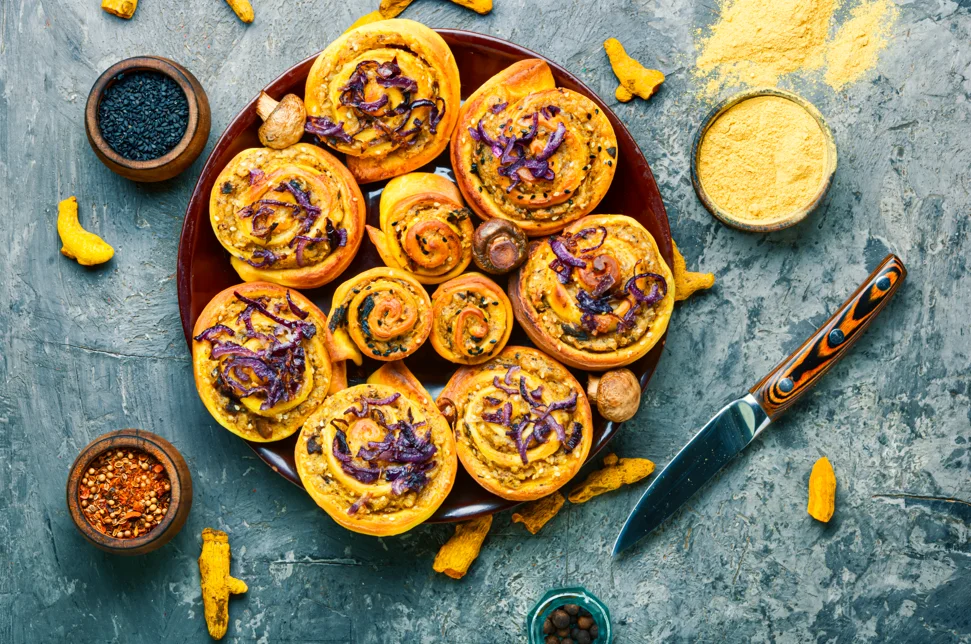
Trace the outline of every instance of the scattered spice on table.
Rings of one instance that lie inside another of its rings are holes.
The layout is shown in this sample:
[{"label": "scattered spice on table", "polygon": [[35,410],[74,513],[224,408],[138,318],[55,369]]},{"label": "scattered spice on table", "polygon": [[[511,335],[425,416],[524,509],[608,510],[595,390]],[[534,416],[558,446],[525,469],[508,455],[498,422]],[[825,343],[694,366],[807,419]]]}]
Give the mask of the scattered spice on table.
[{"label": "scattered spice on table", "polygon": [[144,452],[136,450],[111,450],[100,455],[92,461],[82,475],[78,495],[82,509],[90,524],[105,535],[121,539],[137,538],[153,530],[162,522],[168,510],[171,496],[171,484],[168,474],[156,458]]},{"label": "scattered spice on table", "polygon": [[543,623],[544,644],[590,644],[599,637],[599,628],[589,611],[576,604],[565,604],[550,613]]},{"label": "scattered spice on table", "polygon": [[136,161],[146,161],[160,158],[176,147],[183,137],[188,126],[189,112],[188,101],[181,87],[171,78],[161,73],[150,71],[136,71],[119,74],[104,92],[98,107],[99,126],[103,137],[111,148],[124,158]]}]

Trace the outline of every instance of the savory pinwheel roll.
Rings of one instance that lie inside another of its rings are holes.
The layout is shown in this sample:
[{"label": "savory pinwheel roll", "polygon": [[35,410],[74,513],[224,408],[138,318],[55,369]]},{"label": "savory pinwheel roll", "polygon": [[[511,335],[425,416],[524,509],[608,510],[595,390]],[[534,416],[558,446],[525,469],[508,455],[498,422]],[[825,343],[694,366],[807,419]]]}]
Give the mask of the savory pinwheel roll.
[{"label": "savory pinwheel roll", "polygon": [[470,211],[464,207],[458,187],[446,178],[436,174],[415,172],[388,181],[382,193],[380,203],[380,230],[367,225],[367,231],[386,266],[407,271],[423,284],[438,284],[461,274],[471,261],[474,230]]},{"label": "savory pinwheel roll", "polygon": [[536,345],[569,366],[593,370],[604,370],[630,364],[647,353],[665,333],[673,308],[674,286],[672,273],[662,257],[653,236],[634,219],[621,215],[597,215],[586,217],[570,225],[563,233],[532,244],[527,261],[509,281],[509,293],[516,319]]},{"label": "savory pinwheel roll", "polygon": [[437,400],[439,408],[454,416],[453,426],[459,458],[467,471],[484,488],[505,499],[523,501],[541,498],[560,488],[574,476],[585,460],[592,442],[592,421],[590,405],[581,386],[566,368],[539,350],[509,345],[495,358],[481,365],[460,368],[451,378]]},{"label": "savory pinwheel roll", "polygon": [[326,320],[324,314],[307,299],[295,291],[267,282],[251,282],[229,288],[216,295],[201,313],[195,325],[192,352],[195,383],[201,399],[216,421],[230,431],[250,441],[265,442],[282,439],[297,431],[306,418],[324,401],[331,383],[332,367],[323,339]]},{"label": "savory pinwheel roll", "polygon": [[510,301],[503,290],[494,282],[483,274],[472,272],[460,276],[440,285],[432,296],[433,323],[430,338],[434,350],[445,359],[460,364],[480,364],[497,355],[505,346],[510,336],[514,322]]},{"label": "savory pinwheel roll", "polygon": [[[416,380],[410,387],[393,387],[369,380],[368,384],[357,385],[334,394],[305,422],[295,448],[296,469],[308,493],[338,524],[352,531],[378,536],[400,534],[423,522],[437,510],[452,488],[457,469],[454,439],[447,422]],[[405,369],[394,377],[415,378]]]},{"label": "savory pinwheel roll", "polygon": [[416,351],[428,337],[432,325],[431,302],[427,293],[420,283],[407,273],[393,268],[376,267],[363,272],[342,283],[335,291],[327,325],[328,348],[334,361],[352,360],[360,367],[363,355],[377,360],[390,361],[401,359]]},{"label": "savory pinwheel roll", "polygon": [[341,274],[351,262],[363,238],[366,207],[359,187],[347,169],[331,154],[314,145],[300,143],[281,150],[262,148],[247,149],[239,153],[218,176],[210,196],[210,220],[219,242],[231,254],[231,263],[244,281],[264,280],[297,288],[314,288],[330,282]]},{"label": "savory pinwheel roll", "polygon": [[445,41],[430,28],[410,20],[394,19],[375,22],[348,31],[328,46],[319,56],[310,70],[306,86],[305,105],[309,116],[306,130],[330,147],[346,154],[348,167],[359,183],[368,183],[407,173],[431,161],[445,149],[458,117],[460,84],[456,62]]},{"label": "savory pinwheel roll", "polygon": [[514,64],[479,87],[462,106],[458,124],[452,136],[451,159],[458,184],[466,200],[476,213],[485,219],[498,218],[513,221],[531,236],[550,234],[592,211],[606,194],[616,169],[617,141],[608,117],[587,97],[567,89],[557,88],[550,67],[542,60],[528,59]]}]

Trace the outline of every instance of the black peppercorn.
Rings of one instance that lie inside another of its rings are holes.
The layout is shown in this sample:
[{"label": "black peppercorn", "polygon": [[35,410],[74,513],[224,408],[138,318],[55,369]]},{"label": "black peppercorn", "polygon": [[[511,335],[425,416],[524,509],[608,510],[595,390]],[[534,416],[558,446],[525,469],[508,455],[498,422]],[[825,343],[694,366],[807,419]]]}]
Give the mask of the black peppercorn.
[{"label": "black peppercorn", "polygon": [[586,630],[590,628],[594,624],[594,620],[590,617],[585,616],[579,617],[577,621],[577,625],[582,629]]},{"label": "black peppercorn", "polygon": [[598,637],[599,633],[599,628],[596,623],[588,629],[589,635],[590,633],[591,638],[595,639]]},{"label": "black peppercorn", "polygon": [[561,640],[560,644],[575,644],[573,640],[570,638],[568,637],[562,640]]},{"label": "black peppercorn", "polygon": [[548,617],[543,624],[543,633],[548,635],[553,633],[556,629]]},{"label": "black peppercorn", "polygon": [[574,638],[577,644],[591,644],[593,639],[593,638],[590,632],[586,630],[580,630],[575,638]]},{"label": "black peppercorn", "polygon": [[574,616],[578,614],[580,609],[578,605],[574,604],[567,604],[562,607],[569,615]]},{"label": "black peppercorn", "polygon": [[552,634],[549,634],[545,639],[545,644],[560,644],[560,640],[559,639],[556,635]]}]

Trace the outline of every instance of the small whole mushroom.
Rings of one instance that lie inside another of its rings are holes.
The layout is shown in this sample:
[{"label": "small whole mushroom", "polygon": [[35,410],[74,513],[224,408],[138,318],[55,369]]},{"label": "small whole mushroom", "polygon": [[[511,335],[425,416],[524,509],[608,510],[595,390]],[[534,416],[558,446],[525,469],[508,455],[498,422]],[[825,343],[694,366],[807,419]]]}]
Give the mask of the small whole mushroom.
[{"label": "small whole mushroom", "polygon": [[635,375],[629,369],[617,369],[599,375],[589,374],[587,391],[589,399],[594,401],[601,416],[610,421],[619,422],[627,421],[635,415],[640,405],[641,391],[640,383]]},{"label": "small whole mushroom", "polygon": [[299,142],[303,135],[307,115],[303,101],[297,96],[293,94],[287,94],[279,103],[262,91],[257,101],[256,109],[258,116],[265,121],[259,128],[259,139],[264,146],[276,149],[284,149]]},{"label": "small whole mushroom", "polygon": [[492,219],[481,224],[475,231],[473,237],[473,258],[476,265],[482,270],[488,273],[497,275],[507,273],[519,267],[526,260],[528,240],[524,232],[515,224],[509,221],[501,219]]}]

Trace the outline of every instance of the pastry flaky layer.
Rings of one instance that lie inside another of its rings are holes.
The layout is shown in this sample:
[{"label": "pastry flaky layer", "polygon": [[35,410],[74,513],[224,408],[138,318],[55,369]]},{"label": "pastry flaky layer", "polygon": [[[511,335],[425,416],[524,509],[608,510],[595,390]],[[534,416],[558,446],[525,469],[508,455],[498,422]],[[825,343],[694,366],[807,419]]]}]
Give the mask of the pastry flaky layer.
[{"label": "pastry flaky layer", "polygon": [[366,207],[360,189],[348,170],[336,157],[314,145],[298,143],[282,150],[255,148],[242,151],[220,173],[211,192],[210,203],[210,220],[219,243],[230,253],[232,265],[244,281],[264,280],[296,288],[314,288],[330,282],[342,273],[351,262],[363,238]]},{"label": "pastry flaky layer", "polygon": [[408,273],[393,268],[377,267],[363,272],[342,283],[335,291],[326,329],[328,348],[334,361],[352,360],[360,367],[364,355],[377,360],[390,361],[405,358],[419,348],[428,337],[432,324],[431,301],[423,286]]},{"label": "pastry flaky layer", "polygon": [[459,73],[454,57],[443,39],[430,28],[410,20],[394,19],[375,22],[350,30],[329,45],[318,57],[311,69],[306,84],[305,105],[309,116],[308,131],[317,135],[323,143],[346,154],[348,167],[360,183],[374,182],[410,172],[433,160],[444,150],[457,121],[460,101]]},{"label": "pastry flaky layer", "polygon": [[[437,510],[452,488],[457,470],[455,443],[448,424],[428,395],[403,365],[390,363],[380,369],[364,384],[345,389],[331,396],[304,424],[295,448],[296,469],[308,493],[337,523],[352,531],[378,536],[394,535],[407,531],[427,519]],[[407,387],[400,384],[401,378],[412,381]],[[381,371],[394,371],[386,377]]]},{"label": "pastry flaky layer", "polygon": [[516,319],[537,346],[572,367],[593,370],[603,370],[627,365],[646,355],[663,336],[673,310],[674,294],[673,275],[661,255],[653,237],[637,220],[621,215],[596,215],[586,217],[568,226],[562,233],[532,244],[527,261],[509,281],[509,293]]},{"label": "pastry flaky layer", "polygon": [[484,219],[501,218],[517,223],[529,236],[547,235],[591,212],[605,196],[615,172],[617,160],[617,139],[608,118],[589,98],[567,89],[557,88],[550,68],[543,60],[529,59],[514,64],[484,83],[463,104],[450,150],[452,164],[459,187],[472,209]]},{"label": "pastry flaky layer", "polygon": [[406,271],[423,284],[439,284],[459,275],[471,262],[474,227],[469,209],[464,206],[457,186],[446,178],[436,174],[416,172],[397,177],[388,182],[381,195],[379,228],[367,226],[368,233],[384,263],[390,267]]},{"label": "pastry flaky layer", "polygon": [[473,272],[462,275],[440,285],[432,295],[433,322],[430,339],[435,351],[445,359],[460,364],[480,364],[499,354],[505,346],[510,336],[514,322],[511,304],[504,291],[488,277],[480,273]]},{"label": "pastry flaky layer", "polygon": [[324,343],[325,315],[297,291],[266,282],[250,282],[231,287],[216,295],[200,314],[193,331],[192,354],[195,383],[201,399],[216,421],[230,431],[248,440],[262,442],[280,440],[296,432],[304,421],[325,399],[332,380],[332,366]]},{"label": "pastry flaky layer", "polygon": [[560,488],[575,475],[588,455],[592,441],[592,422],[590,405],[581,386],[566,368],[542,352],[532,348],[508,346],[495,358],[481,365],[460,368],[452,377],[438,398],[439,408],[455,413],[453,427],[459,457],[464,467],[477,482],[492,493],[509,500],[524,501],[541,498]]}]

